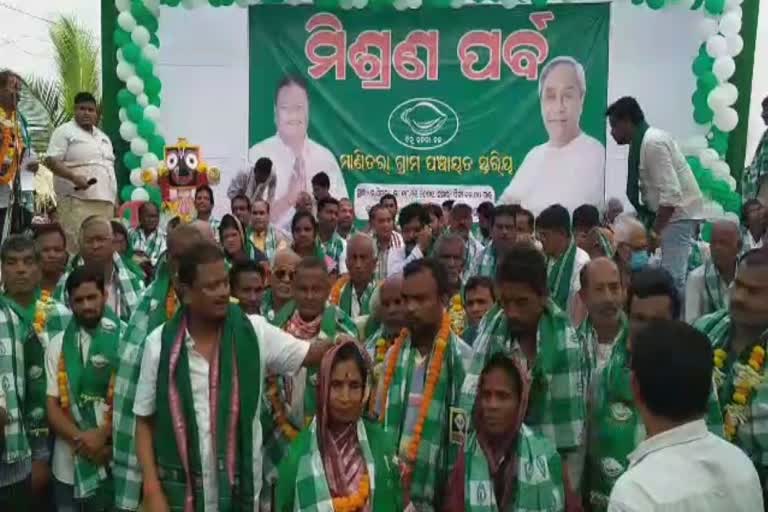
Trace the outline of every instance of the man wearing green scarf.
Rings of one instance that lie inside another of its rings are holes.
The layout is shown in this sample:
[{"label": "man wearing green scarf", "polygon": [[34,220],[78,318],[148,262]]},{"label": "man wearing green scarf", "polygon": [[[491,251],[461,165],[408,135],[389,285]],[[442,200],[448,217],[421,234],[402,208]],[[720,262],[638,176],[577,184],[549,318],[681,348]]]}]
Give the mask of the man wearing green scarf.
[{"label": "man wearing green scarf", "polygon": [[571,225],[570,216],[567,209],[561,205],[555,204],[543,210],[537,219],[536,224],[537,235],[542,244],[543,251],[547,258],[547,279],[550,299],[575,321],[577,317],[577,304],[574,300],[580,288],[579,274],[584,265],[589,262],[589,256],[584,250],[577,246],[571,232]]},{"label": "man wearing green scarf", "polygon": [[563,461],[566,499],[569,504],[580,503],[578,493],[583,462],[579,456],[579,449],[584,441],[586,412],[584,381],[587,370],[583,345],[565,314],[549,298],[546,263],[543,255],[531,245],[514,246],[498,267],[495,278],[497,305],[485,315],[473,347],[473,358],[461,390],[461,410],[470,411],[475,399],[482,370],[493,355],[501,352],[513,358],[531,380],[530,405],[526,415],[526,424],[535,432],[548,438],[553,442]]},{"label": "man wearing green scarf", "polygon": [[654,243],[660,245],[662,260],[661,265],[671,274],[680,295],[684,295],[688,260],[694,240],[695,228],[702,218],[703,197],[696,180],[684,156],[671,136],[663,131],[649,126],[637,101],[631,97],[623,97],[611,105],[606,112],[611,128],[611,133],[618,145],[630,145],[627,181],[627,197],[651,232]]},{"label": "man wearing green scarf", "polygon": [[[768,205],[768,128],[763,134],[754,155],[751,165],[746,169],[742,178],[742,197],[744,201],[751,199],[759,199],[763,205]],[[761,102],[762,110],[761,116],[765,125],[768,125],[768,96]]]},{"label": "man wearing green scarf", "polygon": [[183,224],[173,229],[168,236],[168,248],[165,263],[160,265],[156,271],[155,280],[142,296],[138,306],[121,338],[119,347],[120,363],[116,378],[113,419],[113,472],[115,491],[115,507],[122,511],[136,511],[139,505],[142,481],[141,472],[135,453],[136,420],[133,409],[137,383],[146,339],[149,334],[172,317],[179,305],[178,294],[178,270],[182,256],[188,249],[204,240],[203,233],[191,224]]},{"label": "man wearing green scarf", "polygon": [[25,337],[24,346],[24,381],[25,397],[23,410],[26,430],[33,454],[32,471],[32,486],[33,496],[47,496],[47,487],[50,479],[49,458],[49,431],[46,412],[45,350],[52,338],[63,332],[71,317],[69,309],[40,290],[40,256],[32,239],[19,235],[12,235],[4,242],[0,257],[2,264],[3,290],[8,304],[23,320]]},{"label": "man wearing green scarf", "polygon": [[373,238],[365,234],[359,233],[351,236],[346,246],[346,261],[345,265],[348,271],[348,275],[342,275],[333,286],[330,296],[330,302],[340,308],[346,314],[353,319],[362,333],[371,312],[370,308],[371,298],[376,288],[377,284],[374,279],[374,275],[377,263],[375,245]]},{"label": "man wearing green scarf", "polygon": [[108,512],[113,510],[113,484],[109,465],[112,455],[112,398],[118,361],[118,343],[124,327],[112,310],[108,308],[104,276],[100,270],[88,267],[79,267],[67,277],[66,287],[73,316],[65,331],[53,339],[46,350],[47,402],[48,419],[56,437],[52,462],[52,471],[55,478],[55,501],[59,510],[73,510],[80,508],[95,512]]},{"label": "man wearing green scarf", "polygon": [[[629,329],[623,329],[613,346],[608,362],[594,382],[590,399],[590,420],[585,488],[587,492],[586,498],[595,512],[607,510],[609,496],[617,480],[628,468],[630,454],[646,436],[645,428],[634,401],[630,381],[630,367],[631,341],[649,322],[656,320],[673,320],[679,316],[681,305],[672,277],[663,269],[653,268],[634,274],[629,294]],[[715,434],[722,435],[722,419],[713,387],[706,420],[709,428]]]},{"label": "man wearing green scarf", "polygon": [[277,253],[280,249],[288,248],[290,244],[288,235],[270,224],[270,205],[266,200],[258,199],[253,202],[251,210],[251,224],[247,231],[247,236],[257,249],[264,253],[271,265]]},{"label": "man wearing green scarf", "polygon": [[743,374],[751,359],[761,363],[760,352],[768,350],[768,252],[758,249],[746,253],[739,262],[735,279],[730,290],[730,307],[698,319],[694,326],[708,336],[715,350],[715,382],[725,423],[725,438],[740,447],[753,461],[760,477],[765,495],[768,472],[768,418],[761,412],[768,407],[768,383],[765,379],[765,363],[759,364],[757,372],[761,379],[749,392],[742,404],[735,400],[735,384],[739,374]]},{"label": "man wearing green scarf", "polygon": [[142,471],[144,505],[150,510],[182,510],[188,512],[229,512],[237,510],[256,510],[261,487],[261,426],[258,420],[266,373],[293,374],[304,365],[317,365],[331,343],[321,341],[310,344],[298,340],[269,325],[262,316],[246,317],[237,306],[230,304],[229,280],[223,253],[217,246],[205,241],[186,251],[181,259],[178,275],[183,306],[170,320],[149,335],[144,351],[134,406],[137,421],[136,436],[137,454]]},{"label": "man wearing green scarf", "polygon": [[490,221],[490,241],[471,263],[469,276],[479,275],[491,278],[495,277],[497,267],[505,255],[515,243],[517,238],[516,215],[521,207],[510,205],[501,205],[494,208]]},{"label": "man wearing green scarf", "polygon": [[347,248],[347,243],[336,231],[338,220],[339,202],[336,198],[329,197],[318,200],[317,207],[318,233],[318,240],[323,250],[327,256],[333,259],[340,275],[345,274],[347,270],[345,255]]}]

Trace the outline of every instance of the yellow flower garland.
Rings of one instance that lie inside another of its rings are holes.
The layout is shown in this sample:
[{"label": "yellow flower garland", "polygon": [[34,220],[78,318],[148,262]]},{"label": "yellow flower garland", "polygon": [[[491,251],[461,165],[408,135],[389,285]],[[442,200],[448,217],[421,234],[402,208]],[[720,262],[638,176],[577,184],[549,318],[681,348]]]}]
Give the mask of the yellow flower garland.
[{"label": "yellow flower garland", "polygon": [[355,493],[345,497],[332,498],[332,504],[334,512],[354,512],[363,508],[367,502],[370,494],[370,482],[368,473],[366,471],[360,481],[358,489]]},{"label": "yellow flower garland", "polygon": [[40,299],[37,302],[35,311],[34,326],[35,331],[38,335],[42,334],[47,324],[47,318],[48,308],[52,298],[49,290],[42,290]]},{"label": "yellow flower garland", "polygon": [[299,435],[299,430],[294,427],[289,420],[285,411],[285,407],[279,396],[279,391],[277,377],[271,376],[267,378],[267,397],[273,409],[273,415],[278,428],[288,441],[292,441]]},{"label": "yellow flower garland", "polygon": [[449,315],[451,323],[451,329],[457,336],[462,336],[466,323],[466,315],[461,294],[457,293],[452,297],[449,309]]},{"label": "yellow flower garland", "polygon": [[[734,376],[733,380],[734,390],[729,404],[725,406],[724,417],[724,430],[725,438],[730,441],[734,441],[739,426],[747,421],[748,413],[748,405],[755,389],[764,380],[763,371],[765,366],[766,354],[765,349],[757,344],[752,350],[747,364],[736,362],[733,367]],[[716,386],[720,387],[725,381],[724,367],[728,356],[727,352],[722,349],[716,349],[714,353],[715,379]]]}]

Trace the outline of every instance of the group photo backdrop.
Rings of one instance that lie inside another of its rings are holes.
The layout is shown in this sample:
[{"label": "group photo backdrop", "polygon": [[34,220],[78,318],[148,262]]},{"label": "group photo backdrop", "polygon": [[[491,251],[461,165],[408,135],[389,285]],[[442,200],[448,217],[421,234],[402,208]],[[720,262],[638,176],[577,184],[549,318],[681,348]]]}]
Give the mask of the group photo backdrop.
[{"label": "group photo backdrop", "polygon": [[[625,2],[549,6],[536,11],[522,5],[510,10],[489,6],[440,11],[335,11],[307,26],[307,22],[324,11],[312,7],[254,6],[249,9],[162,9],[159,37],[162,43],[157,71],[163,82],[162,130],[169,143],[182,136],[203,147],[205,161],[222,169],[222,183],[215,188],[217,212],[227,211],[226,188],[233,175],[253,165],[260,143],[276,135],[276,86],[286,74],[301,76],[308,83],[308,138],[335,156],[335,165],[308,170],[342,176],[348,196],[359,199],[358,217],[365,218],[365,207],[386,191],[397,190],[406,200],[439,201],[454,197],[472,204],[499,198],[515,180],[531,149],[547,145],[549,135],[539,97],[540,78],[548,62],[567,56],[582,65],[586,87],[578,124],[588,142],[605,146],[605,169],[601,186],[592,187],[601,198],[624,197],[627,147],[617,147],[607,134],[604,113],[606,104],[622,95],[637,96],[651,123],[682,139],[704,131],[691,118],[690,96],[696,85],[690,66],[700,44],[694,33],[702,14],[684,9],[657,11],[638,8]],[[428,67],[431,47],[417,47],[418,60],[426,65],[422,77],[406,62],[409,55],[402,45],[418,30],[439,32],[433,68]],[[340,29],[344,31],[344,80],[339,79],[341,60],[331,59]],[[382,76],[380,45],[391,52],[387,77]],[[514,46],[515,38],[503,51],[508,38],[522,32],[534,45]],[[291,169],[278,169],[278,180],[289,181]],[[515,197],[514,189],[506,196],[529,204],[533,196]],[[558,180],[539,180],[557,192]],[[535,45],[546,40],[546,59]],[[552,18],[530,18],[533,13],[552,13]],[[412,132],[426,133],[439,125],[436,137]],[[493,57],[498,39],[498,74]],[[573,193],[563,186],[563,203]],[[490,49],[469,42],[490,41]],[[353,60],[367,53],[379,59]],[[528,60],[517,57],[523,47]]]}]

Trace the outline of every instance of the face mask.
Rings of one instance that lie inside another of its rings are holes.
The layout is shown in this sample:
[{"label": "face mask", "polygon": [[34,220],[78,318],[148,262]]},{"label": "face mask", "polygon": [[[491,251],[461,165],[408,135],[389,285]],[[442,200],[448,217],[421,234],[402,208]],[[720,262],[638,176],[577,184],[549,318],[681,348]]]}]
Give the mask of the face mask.
[{"label": "face mask", "polygon": [[643,269],[648,265],[649,257],[648,251],[643,250],[638,251],[633,251],[630,262],[630,267],[632,271],[639,271]]}]

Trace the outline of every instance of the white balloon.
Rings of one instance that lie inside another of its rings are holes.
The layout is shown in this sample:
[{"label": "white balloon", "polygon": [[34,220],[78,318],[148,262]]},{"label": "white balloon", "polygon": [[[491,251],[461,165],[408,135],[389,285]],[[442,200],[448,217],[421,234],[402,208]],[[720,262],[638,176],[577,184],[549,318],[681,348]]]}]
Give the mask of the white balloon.
[{"label": "white balloon", "polygon": [[726,0],[724,8],[726,12],[734,10],[741,10],[740,7],[743,2],[743,0]]},{"label": "white balloon", "polygon": [[734,108],[727,107],[723,109],[715,112],[713,122],[718,129],[724,132],[729,132],[734,130],[738,123],[738,114]]},{"label": "white balloon", "polygon": [[731,106],[737,102],[738,96],[738,89],[734,84],[726,82],[718,86],[717,88],[722,90],[725,97],[727,106]]},{"label": "white balloon", "polygon": [[149,44],[142,48],[142,52],[143,56],[151,62],[156,63],[159,57],[159,50],[155,45]]},{"label": "white balloon", "polygon": [[125,108],[120,108],[118,112],[118,116],[121,123],[127,121],[128,117],[127,112]]},{"label": "white balloon", "polygon": [[129,11],[131,6],[131,0],[115,0],[115,5],[118,11],[120,12],[125,11]]},{"label": "white balloon", "polygon": [[160,0],[143,0],[144,6],[151,10],[157,8],[159,8],[160,4]]},{"label": "white balloon", "polygon": [[138,156],[142,157],[143,155],[147,153],[149,149],[147,141],[140,137],[134,137],[130,142],[130,147],[132,152]]},{"label": "white balloon", "polygon": [[707,149],[708,145],[707,138],[703,135],[691,136],[684,144],[685,150],[686,155],[698,155],[702,150]]},{"label": "white balloon", "polygon": [[149,168],[156,168],[159,163],[159,159],[154,153],[148,152],[142,156],[141,162],[142,168],[146,169]]},{"label": "white balloon", "polygon": [[141,106],[142,107],[147,107],[149,104],[149,99],[145,93],[144,93],[137,95],[137,104]]},{"label": "white balloon", "polygon": [[118,62],[125,61],[127,61],[125,59],[121,48],[118,48],[116,51],[116,57],[118,61]]},{"label": "white balloon", "polygon": [[143,92],[144,88],[144,84],[140,77],[134,75],[129,78],[126,82],[126,86],[128,90],[137,96]]},{"label": "white balloon", "polygon": [[717,34],[718,30],[718,23],[715,19],[707,17],[703,17],[699,23],[698,30],[701,40],[706,40],[713,36]]},{"label": "white balloon", "polygon": [[735,57],[739,55],[742,51],[744,47],[744,42],[743,38],[739,35],[735,35],[726,37],[727,51],[731,57]]},{"label": "white balloon", "polygon": [[157,122],[160,118],[160,108],[154,105],[150,105],[144,109],[144,116],[147,118]]},{"label": "white balloon", "polygon": [[407,1],[405,0],[394,0],[393,5],[394,8],[399,11],[402,11],[408,8]]},{"label": "white balloon", "polygon": [[719,156],[714,149],[709,148],[702,150],[699,154],[699,158],[702,164],[705,168],[709,168],[718,160]]},{"label": "white balloon", "polygon": [[136,75],[135,68],[131,64],[126,61],[119,61],[116,67],[116,73],[118,77],[121,80],[125,82],[132,76]]},{"label": "white balloon", "polygon": [[120,28],[128,32],[130,32],[135,28],[137,23],[135,19],[129,11],[124,11],[119,14],[117,18],[117,22]]},{"label": "white balloon", "polygon": [[711,165],[710,169],[719,177],[723,177],[730,176],[730,168],[726,161],[718,160]]},{"label": "white balloon", "polygon": [[[736,180],[735,179],[732,175],[729,175],[726,179],[726,181],[731,191],[735,191],[737,184]],[[735,223],[739,223],[737,218]]]},{"label": "white balloon", "polygon": [[142,48],[148,45],[151,39],[151,35],[148,29],[142,26],[136,26],[131,33],[131,40],[137,45]]},{"label": "white balloon", "polygon": [[[341,9],[348,10],[353,8],[354,4],[353,0],[338,0],[338,4]],[[290,0],[293,1],[297,1],[295,0]]]},{"label": "white balloon", "polygon": [[713,58],[723,57],[727,55],[727,43],[725,37],[721,35],[715,35],[711,36],[707,39],[706,46],[707,54]]},{"label": "white balloon", "polygon": [[735,12],[731,12],[723,15],[720,20],[719,27],[719,32],[723,35],[727,37],[729,36],[738,35],[742,27],[742,21],[740,17]]},{"label": "white balloon", "polygon": [[141,176],[142,170],[140,169],[133,169],[130,173],[130,183],[135,186],[138,187],[142,186],[144,184]]},{"label": "white balloon", "polygon": [[132,201],[140,201],[142,202],[149,201],[150,197],[146,189],[142,187],[139,187],[132,191],[131,198]]},{"label": "white balloon", "polygon": [[707,103],[710,108],[714,111],[720,110],[727,107],[727,99],[723,90],[718,86],[710,92],[707,98]]},{"label": "white balloon", "polygon": [[361,9],[365,8],[368,4],[368,0],[354,0],[354,7],[357,9]]},{"label": "white balloon", "polygon": [[422,4],[422,0],[407,0],[407,4],[410,9],[416,9],[420,8]]},{"label": "white balloon", "polygon": [[713,72],[718,79],[722,82],[725,82],[735,74],[736,66],[734,59],[729,56],[724,56],[715,59],[713,66]]},{"label": "white balloon", "polygon": [[119,128],[119,132],[121,136],[125,141],[129,142],[136,138],[138,134],[137,129],[137,125],[130,121],[125,121],[121,123]]}]

